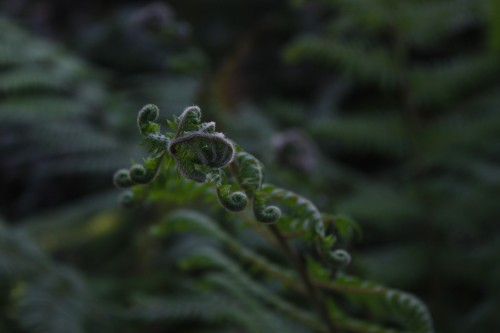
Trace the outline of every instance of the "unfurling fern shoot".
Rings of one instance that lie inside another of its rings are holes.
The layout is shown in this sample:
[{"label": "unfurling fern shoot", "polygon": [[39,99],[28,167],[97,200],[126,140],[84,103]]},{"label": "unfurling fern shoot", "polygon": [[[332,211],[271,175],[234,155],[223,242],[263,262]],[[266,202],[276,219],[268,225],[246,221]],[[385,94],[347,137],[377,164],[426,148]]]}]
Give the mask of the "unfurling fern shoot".
[{"label": "unfurling fern shoot", "polygon": [[[275,267],[265,259],[260,258],[214,226],[208,228],[200,221],[197,230],[210,230],[214,237],[225,243],[256,267],[306,296],[323,323],[318,324],[305,314],[274,298],[271,303],[280,305],[281,310],[304,322],[316,332],[398,332],[352,318],[339,307],[332,296],[324,293],[323,289],[332,290],[345,294],[356,293],[380,295],[380,287],[367,284],[360,287],[346,284],[341,271],[351,260],[349,253],[337,247],[337,238],[326,218],[311,201],[295,193],[264,182],[263,165],[259,160],[236,145],[221,133],[216,131],[214,122],[203,122],[200,108],[193,106],[186,108],[181,115],[167,122],[171,130],[163,134],[158,123],[159,108],[150,104],[140,110],[137,120],[138,129],[142,137],[142,143],[151,155],[141,164],[136,163],[128,169],[120,169],[115,173],[113,181],[117,187],[127,189],[121,196],[121,202],[126,206],[131,206],[147,196],[147,190],[162,173],[169,174],[174,170],[190,184],[207,184],[215,187],[215,193],[221,206],[229,212],[241,212],[246,210],[255,220],[267,226],[267,235],[274,238],[274,242],[290,260],[295,273],[286,273],[284,268]],[[425,307],[419,302],[413,301],[399,308],[415,314],[416,322],[421,324],[415,333],[432,333],[432,323]],[[317,253],[308,259],[315,264],[311,267],[304,265],[304,258],[289,244],[288,235],[299,238],[317,249]],[[321,267],[321,279],[315,276],[319,269],[311,269],[315,265]],[[391,294],[401,296],[401,292],[390,290]],[[277,205],[268,205],[270,200]]]}]

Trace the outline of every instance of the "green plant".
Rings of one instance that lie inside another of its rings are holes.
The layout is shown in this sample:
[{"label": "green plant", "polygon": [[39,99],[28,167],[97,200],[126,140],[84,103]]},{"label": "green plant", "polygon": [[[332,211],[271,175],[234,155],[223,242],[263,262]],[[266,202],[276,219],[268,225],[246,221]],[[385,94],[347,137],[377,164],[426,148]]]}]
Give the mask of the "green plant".
[{"label": "green plant", "polygon": [[[159,110],[155,105],[146,105],[138,114],[137,123],[143,144],[151,155],[141,163],[135,163],[128,169],[121,169],[115,173],[114,182],[117,187],[129,189],[121,195],[121,202],[126,206],[132,206],[144,200],[156,201],[164,205],[177,200],[188,206],[187,200],[201,196],[213,205],[217,202],[229,212],[229,220],[243,220],[272,244],[265,252],[253,249],[241,235],[243,225],[224,228],[205,215],[191,210],[169,210],[162,222],[152,226],[151,232],[155,236],[177,235],[186,231],[204,236],[204,241],[179,241],[179,247],[174,252],[184,269],[200,276],[203,283],[197,287],[211,296],[197,298],[181,296],[178,304],[156,298],[140,302],[133,312],[138,318],[153,320],[172,320],[180,316],[210,322],[207,317],[227,318],[217,322],[219,329],[228,329],[235,324],[252,332],[270,332],[280,327],[294,327],[293,331],[339,332],[433,332],[432,322],[426,307],[412,295],[355,278],[345,273],[345,267],[350,261],[350,256],[341,246],[351,238],[357,226],[346,217],[322,214],[311,201],[295,193],[263,182],[263,166],[260,161],[220,133],[215,132],[215,122],[202,122],[200,108],[188,107],[180,116],[166,122],[171,130],[162,135],[158,122]],[[308,310],[303,299],[310,301],[313,311]],[[288,264],[282,260],[282,255],[288,259]],[[182,312],[183,305],[189,309]],[[208,306],[199,306],[206,301]]]},{"label": "green plant", "polygon": [[354,270],[372,280],[407,290],[418,291],[434,315],[436,330],[446,332],[495,332],[500,330],[496,312],[499,305],[496,270],[486,278],[474,272],[489,270],[491,263],[499,261],[497,217],[500,213],[496,198],[500,192],[500,179],[494,170],[499,168],[500,95],[498,85],[500,64],[496,49],[498,14],[494,9],[498,1],[420,1],[322,0],[303,2],[317,6],[318,13],[328,13],[315,21],[316,25],[293,40],[284,54],[289,64],[305,66],[325,74],[327,84],[316,89],[323,93],[306,108],[317,112],[304,117],[304,126],[324,153],[329,156],[337,171],[324,175],[319,193],[333,193],[326,207],[351,216],[362,225],[370,236],[357,250]]},{"label": "green plant", "polygon": [[[129,147],[107,130],[113,109],[108,107],[105,114],[100,111],[105,101],[106,91],[101,72],[57,43],[34,36],[7,18],[0,17],[0,97],[0,181],[3,185],[0,191],[0,204],[6,215],[14,219],[31,215],[43,206],[48,207],[102,189],[104,182],[115,169],[127,161],[124,156],[134,153]],[[77,187],[69,185],[85,177],[87,186]],[[47,183],[51,194],[47,196]]]},{"label": "green plant", "polygon": [[[4,332],[70,332],[75,333],[80,332],[90,312],[91,297],[89,297],[89,290],[78,273],[63,265],[56,264],[21,230],[7,226],[4,222],[0,220],[0,292],[0,301],[2,312],[0,316],[0,329]],[[17,317],[23,320],[16,321]]]}]

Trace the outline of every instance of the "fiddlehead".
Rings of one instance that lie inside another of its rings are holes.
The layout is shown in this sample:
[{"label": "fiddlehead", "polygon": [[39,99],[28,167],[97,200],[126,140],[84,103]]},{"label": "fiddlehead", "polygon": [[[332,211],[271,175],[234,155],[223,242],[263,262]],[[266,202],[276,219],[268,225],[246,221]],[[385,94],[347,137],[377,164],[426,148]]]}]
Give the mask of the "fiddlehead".
[{"label": "fiddlehead", "polygon": [[149,183],[152,179],[151,173],[148,173],[148,171],[143,165],[139,164],[134,164],[130,169],[130,178],[136,183],[141,184],[145,184]]},{"label": "fiddlehead", "polygon": [[152,182],[156,177],[158,175],[163,157],[163,154],[156,157],[146,159],[143,164],[135,164],[129,169],[121,169],[116,172],[113,177],[113,182],[116,187],[121,188],[129,188],[135,185],[142,184],[148,184]]},{"label": "fiddlehead", "polygon": [[[154,155],[144,160],[144,164],[135,164],[129,170],[125,169],[118,170],[113,179],[116,186],[120,188],[127,188],[136,185],[146,185],[152,182],[161,170],[161,166],[165,159],[170,159],[175,162],[178,173],[183,177],[199,183],[203,183],[208,181],[216,183],[217,187],[221,186],[219,179],[220,169],[226,166],[233,160],[235,152],[234,145],[221,133],[215,132],[215,122],[202,123],[201,118],[201,111],[197,106],[187,107],[179,117],[174,117],[174,121],[168,121],[169,126],[173,129],[175,133],[168,133],[164,135],[160,133],[160,125],[155,122],[160,114],[157,106],[150,104],[143,107],[139,112],[137,119],[138,130],[142,136],[142,143],[147,146],[148,151]],[[246,205],[246,198],[242,192],[230,194],[227,188],[219,190],[222,194],[220,202],[229,210],[243,209]]]},{"label": "fiddlehead", "polygon": [[148,104],[141,109],[138,114],[137,121],[138,128],[141,135],[146,136],[149,134],[156,134],[159,130],[159,125],[153,122],[158,118],[159,114],[159,110],[157,106],[152,104]]},{"label": "fiddlehead", "polygon": [[168,150],[171,155],[178,159],[186,159],[190,160],[194,163],[212,168],[220,168],[231,162],[234,156],[234,146],[220,133],[214,133],[210,134],[198,131],[193,133],[187,134],[173,139],[168,146]]},{"label": "fiddlehead", "polygon": [[147,184],[153,181],[156,177],[160,169],[161,163],[164,154],[162,154],[153,158],[149,158],[145,160],[144,165],[138,164],[133,165],[130,169],[130,178],[134,183],[139,184]]},{"label": "fiddlehead", "polygon": [[351,262],[351,258],[350,254],[346,251],[342,249],[337,249],[337,250],[329,252],[327,255],[327,259],[333,264],[339,266],[346,266]]},{"label": "fiddlehead", "polygon": [[141,109],[138,114],[137,120],[137,124],[139,131],[143,138],[143,144],[148,145],[148,150],[153,153],[160,153],[164,151],[166,146],[168,145],[169,139],[165,136],[160,133],[160,125],[154,122],[158,118],[159,114],[159,109],[156,105],[148,104]]},{"label": "fiddlehead", "polygon": [[243,151],[236,154],[234,169],[239,183],[241,185],[248,197],[252,199],[253,210],[255,218],[260,222],[270,224],[277,222],[281,215],[281,210],[275,206],[266,206],[267,195],[261,191],[263,182],[263,167],[261,162],[252,155]]},{"label": "fiddlehead", "polygon": [[[187,107],[179,117],[179,120],[177,125],[177,129],[175,137],[180,137],[184,132],[191,131],[195,131],[200,129],[199,126],[201,123],[201,110],[196,106],[190,106],[192,107]],[[214,128],[215,130],[215,125]]]},{"label": "fiddlehead", "polygon": [[236,171],[236,176],[239,182],[245,191],[249,196],[253,197],[254,193],[262,188],[263,176],[263,166],[261,162],[256,158],[252,155],[246,152],[242,151],[236,154],[235,159],[234,167]]},{"label": "fiddlehead", "polygon": [[248,199],[245,193],[239,191],[231,193],[230,185],[223,185],[217,188],[217,196],[220,202],[227,210],[236,212],[244,210],[246,207]]},{"label": "fiddlehead", "polygon": [[198,107],[194,106],[185,109],[176,122],[170,124],[176,131],[174,136],[168,145],[167,149],[169,154],[176,162],[179,173],[184,177],[201,183],[207,180],[206,174],[203,170],[203,167],[214,168],[222,168],[232,161],[235,152],[233,144],[221,133],[215,132],[215,122],[201,123],[201,112]]},{"label": "fiddlehead", "polygon": [[257,193],[253,198],[253,210],[255,218],[260,222],[268,224],[272,224],[277,222],[281,216],[281,211],[278,207],[274,206],[266,206],[267,199],[265,195],[261,193]]},{"label": "fiddlehead", "polygon": [[127,190],[120,195],[119,200],[120,204],[125,207],[132,207],[135,203],[136,202],[134,194],[131,190]]},{"label": "fiddlehead", "polygon": [[127,169],[121,169],[117,171],[116,171],[113,177],[113,182],[116,187],[121,188],[127,188],[133,186],[134,184],[130,176],[130,171]]}]

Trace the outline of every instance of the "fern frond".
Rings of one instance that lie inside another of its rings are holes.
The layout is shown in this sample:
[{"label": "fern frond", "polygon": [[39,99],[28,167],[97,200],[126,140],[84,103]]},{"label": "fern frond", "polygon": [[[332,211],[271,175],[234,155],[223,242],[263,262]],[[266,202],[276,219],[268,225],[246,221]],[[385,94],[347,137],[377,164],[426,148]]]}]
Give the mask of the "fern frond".
[{"label": "fern frond", "polygon": [[167,295],[164,297],[142,297],[136,301],[133,307],[129,311],[129,315],[140,320],[151,321],[167,321],[171,322],[186,321],[199,321],[207,323],[217,323],[227,321],[242,310],[235,301],[218,293],[211,292],[197,293],[193,295],[188,295],[186,290],[186,294],[178,295]]},{"label": "fern frond", "polygon": [[[226,290],[234,297],[241,300],[246,306],[246,310],[251,316],[247,324],[251,324],[252,330],[257,333],[264,332],[309,332],[311,328],[321,333],[323,330],[321,326],[317,324],[317,319],[308,313],[302,312],[285,301],[275,297],[267,297],[266,301],[281,313],[289,316],[292,320],[283,317],[274,312],[269,309],[263,307],[255,297],[257,292],[262,297],[270,293],[258,284],[249,279],[243,280],[224,274],[214,274],[208,277],[208,281],[222,290]],[[258,317],[258,321],[253,320]],[[296,325],[299,323],[303,325]]]},{"label": "fern frond", "polygon": [[0,116],[2,131],[0,150],[2,168],[7,168],[6,172],[14,168],[23,168],[22,175],[40,179],[57,174],[67,177],[71,175],[71,169],[66,167],[75,166],[75,173],[102,174],[109,174],[109,168],[116,169],[115,163],[123,164],[123,155],[119,156],[116,152],[127,147],[117,141],[108,133],[104,133],[87,120],[97,118],[93,111],[102,108],[104,93],[103,87],[95,70],[85,62],[72,55],[57,44],[31,35],[6,18],[0,18],[0,25],[2,32],[0,36],[0,92],[4,97],[0,103]]},{"label": "fern frond", "polygon": [[17,230],[11,230],[2,223],[0,225],[0,279],[12,279],[22,277],[31,276],[40,272],[48,271],[49,267],[49,262],[37,246],[30,241],[25,234]]},{"label": "fern frond", "polygon": [[19,322],[19,326],[28,332],[55,333],[65,332],[76,333],[83,332],[84,323],[88,318],[87,308],[89,300],[89,296],[84,283],[76,273],[63,266],[55,265],[30,238],[26,236],[24,232],[0,224],[0,280],[10,282],[1,286],[2,293],[6,292],[5,287],[10,288],[11,297],[9,305],[15,315],[15,320]]},{"label": "fern frond", "polygon": [[292,232],[298,231],[303,233],[303,238],[307,239],[315,244],[320,255],[332,265],[335,267],[344,266],[350,262],[350,256],[345,250],[333,250],[332,248],[335,244],[337,240],[335,235],[327,233],[323,217],[315,205],[309,200],[291,191],[275,187],[274,185],[265,184],[262,191],[268,194],[270,199],[280,203],[280,207],[287,207],[287,213],[283,214],[279,222],[281,229]]},{"label": "fern frond", "polygon": [[[469,1],[465,0],[453,1],[446,0],[444,1],[431,1],[401,2],[398,7],[397,13],[395,16],[395,26],[403,35],[410,45],[413,45],[419,48],[432,47],[447,37],[457,35],[462,32],[475,27],[479,24],[481,5],[479,1]],[[426,21],[426,25],[421,23]]]},{"label": "fern frond", "polygon": [[298,39],[287,49],[285,57],[288,61],[293,62],[305,60],[315,62],[328,68],[341,68],[344,73],[350,77],[357,80],[368,83],[376,84],[384,88],[392,89],[398,86],[402,81],[400,65],[394,55],[381,48],[368,47],[352,41],[348,43],[338,39],[333,40],[320,37],[309,36]]},{"label": "fern frond", "polygon": [[26,66],[21,68],[0,72],[0,93],[20,93],[28,91],[54,91],[61,92],[65,91],[70,83],[66,77],[51,76],[47,76],[47,70],[44,68],[37,68],[33,66],[31,67]]},{"label": "fern frond", "polygon": [[[254,252],[244,247],[222,230],[212,221],[203,215],[192,211],[179,210],[161,224],[151,230],[156,236],[175,231],[190,232],[194,231],[216,239],[227,245],[231,251],[245,261],[245,266],[251,270],[257,269],[277,279],[292,290],[303,292],[294,275],[285,268],[279,267]],[[391,296],[395,291],[369,282],[348,278],[343,275],[332,281],[326,271],[318,274],[314,281],[319,287],[346,295],[348,298],[351,293],[357,294],[372,293],[378,297],[385,295],[381,291],[390,292],[386,296],[391,298],[390,302],[394,306],[389,310],[393,316],[402,318],[409,315],[411,307],[416,305],[423,306],[421,302],[409,294],[403,293],[408,296]],[[236,264],[219,252],[212,249],[203,248],[194,251],[192,259],[184,264],[194,269],[198,264],[205,268],[208,263],[224,270],[228,270],[233,274],[243,274]],[[367,332],[371,330],[375,332],[387,333],[396,331],[357,319],[351,318],[338,309],[332,312],[339,325],[347,330],[357,328]],[[293,316],[298,320],[310,322],[312,318],[302,316],[283,304],[274,304],[277,300],[269,300],[274,307],[282,306],[283,311]],[[259,297],[268,297],[269,293],[264,291],[261,286],[255,285],[255,282],[247,281],[248,277],[239,276],[238,279],[243,279],[247,289],[249,284],[258,289]],[[424,312],[428,313],[425,307],[420,309],[419,316],[423,316]],[[413,299],[412,303],[407,305],[406,297]],[[423,332],[416,329],[415,332]]]},{"label": "fern frond", "polygon": [[366,113],[357,115],[336,117],[329,121],[316,122],[311,125],[310,130],[314,137],[324,146],[331,149],[342,149],[350,152],[354,151],[374,153],[379,153],[390,156],[399,157],[405,157],[411,150],[411,142],[406,134],[400,117],[396,114],[383,113],[373,114]]},{"label": "fern frond", "polygon": [[[378,304],[382,303],[391,314],[393,319],[397,319],[398,323],[406,330],[410,332],[426,333],[434,332],[432,320],[427,308],[421,301],[411,294],[397,290],[384,287],[371,282],[364,281],[354,277],[341,275],[334,281],[322,281],[317,283],[325,288],[346,294],[354,302],[358,302],[367,306],[375,300],[374,304]],[[375,308],[371,310],[377,312]]]},{"label": "fern frond", "polygon": [[435,64],[428,66],[417,66],[412,69],[410,80],[417,102],[424,106],[433,105],[446,105],[463,97],[464,93],[469,91],[473,88],[477,87],[477,83],[485,84],[489,81],[495,79],[500,69],[495,59],[484,55],[476,55],[467,57],[455,58],[440,64]]},{"label": "fern frond", "polygon": [[55,274],[42,276],[29,285],[23,292],[20,301],[19,307],[21,322],[21,326],[29,331],[44,333],[58,333],[62,332],[75,333],[82,333],[83,331],[86,308],[85,301],[87,293],[83,284],[80,280],[78,276],[68,270],[58,269]]},{"label": "fern frond", "polygon": [[271,224],[276,222],[282,214],[278,207],[266,205],[267,195],[262,191],[263,173],[263,167],[260,161],[250,154],[242,151],[237,153],[232,171],[234,172],[239,184],[243,189],[248,197],[252,199],[252,204],[255,218],[262,223]]},{"label": "fern frond", "polygon": [[[90,241],[112,232],[118,224],[119,215],[113,213],[110,209],[116,206],[116,191],[93,196],[68,205],[64,208],[23,221],[21,230],[35,240],[45,252],[51,253],[89,242]],[[103,213],[99,214],[100,211],[104,211]]]},{"label": "fern frond", "polygon": [[87,114],[89,110],[84,105],[75,103],[73,98],[65,96],[32,96],[29,98],[14,95],[3,99],[0,103],[0,120],[5,121],[14,122],[43,121],[69,119]]},{"label": "fern frond", "polygon": [[[268,222],[266,215],[273,209],[279,212],[278,228],[272,225],[270,231],[281,244],[286,242],[278,229],[297,234],[304,241],[315,244],[322,259],[331,263],[330,272],[322,275],[323,280],[319,279],[311,281],[303,278],[305,271],[300,276],[305,288],[296,282],[297,277],[247,249],[208,219],[192,212],[179,211],[151,230],[155,235],[188,230],[211,236],[226,246],[245,262],[249,262],[260,271],[270,275],[302,294],[309,291],[314,287],[329,288],[337,282],[331,277],[336,275],[338,268],[350,261],[350,256],[345,250],[333,248],[337,240],[334,234],[329,234],[326,225],[329,218],[322,215],[311,201],[293,192],[263,183],[262,165],[255,157],[240,150],[231,160],[226,160],[224,137],[215,133],[215,125],[211,123],[202,123],[200,110],[196,108],[189,108],[178,118],[168,124],[174,132],[165,134],[169,141],[166,157],[163,161],[166,166],[156,179],[146,186],[134,186],[131,193],[130,202],[146,195],[149,190],[156,191],[161,183],[165,181],[165,175],[171,175],[173,165],[183,168],[190,168],[189,172],[195,171],[208,178],[215,187],[221,203],[225,207],[232,203],[227,200],[236,194],[252,199],[255,221]],[[325,328],[306,312],[289,304],[279,296],[269,292],[262,282],[251,278],[238,264],[211,247],[202,246],[184,252],[187,256],[181,267],[201,269],[217,268],[228,274],[231,278],[223,283],[220,279],[227,279],[225,275],[218,276],[215,283],[228,285],[235,282],[241,285],[233,289],[233,297],[246,299],[246,293],[253,295],[267,306],[273,306],[288,316],[319,332],[324,332]],[[403,296],[391,289],[388,298],[390,304],[396,304],[398,311],[397,315],[405,316],[411,326],[421,332],[432,332],[432,325],[424,328],[423,310],[416,307],[417,301],[408,301],[407,296]],[[337,318],[343,318],[338,327],[379,332],[391,332],[391,329],[352,318],[340,310],[336,310]],[[245,304],[255,311],[261,311],[260,305],[253,300],[249,300]],[[232,192],[231,177],[235,178],[236,184],[246,193]],[[283,215],[278,207],[266,206],[267,200],[276,202],[285,210]],[[409,317],[409,311],[421,310],[415,317]],[[159,126],[151,125],[151,132],[159,133]],[[212,158],[225,160],[222,164],[210,162]],[[194,177],[181,173],[187,183]],[[240,205],[228,208],[239,211],[243,206]],[[128,182],[127,174],[120,170],[117,177],[123,174]],[[267,330],[264,328],[252,327],[248,330]],[[325,296],[331,304],[335,304],[332,299]],[[151,133],[147,132],[142,134],[147,137]],[[322,319],[329,318],[322,313]],[[292,252],[285,243],[285,248]],[[221,146],[216,146],[220,140]]]},{"label": "fern frond", "polygon": [[[70,155],[75,156],[94,153],[101,158],[107,155],[97,155],[101,152],[111,152],[120,148],[119,143],[113,138],[96,131],[85,124],[68,126],[63,121],[50,124],[42,124],[26,132],[21,131],[27,127],[17,124],[6,130],[12,133],[13,141],[7,146],[3,152],[8,149],[12,150],[9,160],[3,160],[0,164],[9,165],[18,165],[31,162],[50,157],[59,158]],[[109,155],[107,159],[114,155]]]},{"label": "fern frond", "polygon": [[361,220],[367,225],[373,225],[387,233],[396,230],[402,221],[410,221],[418,219],[419,215],[419,206],[415,203],[411,194],[404,191],[395,189],[391,186],[370,182],[359,182],[356,187],[356,191],[351,195],[340,200],[337,206],[338,211],[352,216],[356,219]]},{"label": "fern frond", "polygon": [[[269,292],[265,287],[255,281],[239,268],[237,264],[218,251],[212,248],[201,248],[193,252],[186,260],[184,265],[190,267],[195,267],[198,263],[206,267],[207,265],[216,267],[230,274],[231,279],[223,275],[217,277],[223,281],[218,281],[222,288],[234,285],[231,291],[237,296],[243,296],[246,300],[259,299],[263,301],[292,319],[300,322],[308,327],[312,328],[316,331],[321,332],[325,330],[314,315],[302,309],[296,307],[274,294]],[[254,304],[254,309],[258,309]]]},{"label": "fern frond", "polygon": [[[379,38],[382,34],[392,30],[397,31],[403,35],[406,42],[413,46],[420,47],[428,47],[433,45],[441,39],[460,32],[477,24],[479,19],[481,8],[481,3],[472,1],[409,1],[394,3],[374,0],[320,0],[326,5],[337,9],[343,14],[331,23],[331,28],[327,30],[334,36],[351,33],[368,35],[372,38]],[[349,29],[338,29],[347,27]]]},{"label": "fern frond", "polygon": [[156,236],[161,236],[169,234],[173,232],[194,232],[201,235],[208,236],[219,241],[242,260],[246,262],[254,269],[261,271],[278,280],[295,290],[303,290],[298,281],[296,275],[290,271],[269,261],[269,260],[246,247],[237,240],[222,229],[213,221],[205,215],[193,211],[180,209],[169,214],[165,220],[151,228],[151,233]]},{"label": "fern frond", "polygon": [[[448,165],[453,169],[453,162],[459,165],[466,160],[470,160],[472,157],[482,160],[489,148],[493,147],[498,140],[497,134],[500,129],[500,118],[495,110],[488,112],[478,112],[473,115],[451,116],[435,122],[432,126],[429,126],[422,138],[426,148],[426,159],[430,165]],[[491,145],[484,145],[485,141],[491,143]]]}]

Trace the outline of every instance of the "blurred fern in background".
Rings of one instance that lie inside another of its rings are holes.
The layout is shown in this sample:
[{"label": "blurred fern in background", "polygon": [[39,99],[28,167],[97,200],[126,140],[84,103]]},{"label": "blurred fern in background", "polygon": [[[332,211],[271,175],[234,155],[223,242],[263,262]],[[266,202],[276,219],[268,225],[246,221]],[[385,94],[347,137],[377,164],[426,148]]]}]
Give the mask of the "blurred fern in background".
[{"label": "blurred fern in background", "polygon": [[[106,131],[106,116],[102,111],[106,91],[100,73],[77,57],[71,55],[60,46],[45,40],[33,37],[6,18],[1,18],[0,55],[1,62],[0,77],[0,170],[2,185],[1,195],[2,207],[6,214],[18,218],[38,209],[73,199],[88,191],[99,190],[103,186],[91,179],[107,179],[111,171],[124,162],[122,154],[131,150]],[[85,178],[92,180],[83,187],[75,188],[74,183]]]},{"label": "blurred fern in background", "polygon": [[[171,65],[180,54],[164,60],[165,68],[156,75],[145,71],[123,78],[116,67],[113,71],[97,68],[73,55],[58,44],[32,36],[6,18],[2,18],[1,50],[0,91],[2,95],[0,106],[1,133],[0,140],[0,176],[4,185],[0,194],[6,214],[15,218],[23,217],[44,207],[56,206],[88,194],[110,189],[109,178],[114,171],[131,157],[137,156],[134,140],[130,135],[132,126],[123,120],[128,113],[123,111],[128,105],[153,99],[173,108],[181,108],[193,101],[198,84],[196,76],[181,73],[191,73],[197,69],[181,70],[190,64],[189,57],[183,64]],[[90,50],[98,42],[84,41]],[[137,11],[131,19],[139,20]],[[50,193],[45,191],[49,185]],[[71,184],[82,184],[76,187]]]},{"label": "blurred fern in background", "polygon": [[[357,269],[375,280],[419,292],[427,301],[442,331],[459,332],[496,331],[500,329],[495,314],[498,305],[497,270],[491,270],[491,263],[499,261],[497,216],[500,212],[496,203],[500,191],[499,172],[500,94],[499,87],[500,62],[493,41],[498,32],[488,29],[498,22],[498,12],[491,11],[489,1],[356,1],[307,1],[303,6],[316,6],[330,13],[306,33],[295,39],[285,52],[286,60],[293,63],[302,62],[325,69],[330,77],[330,86],[310,108],[322,108],[321,101],[330,100],[329,111],[320,113],[309,122],[308,129],[321,148],[339,168],[325,177],[331,181],[330,186],[320,190],[333,195],[330,203],[337,211],[349,214],[358,220],[365,230],[363,258],[356,262]],[[474,272],[488,272],[488,277]]]}]

